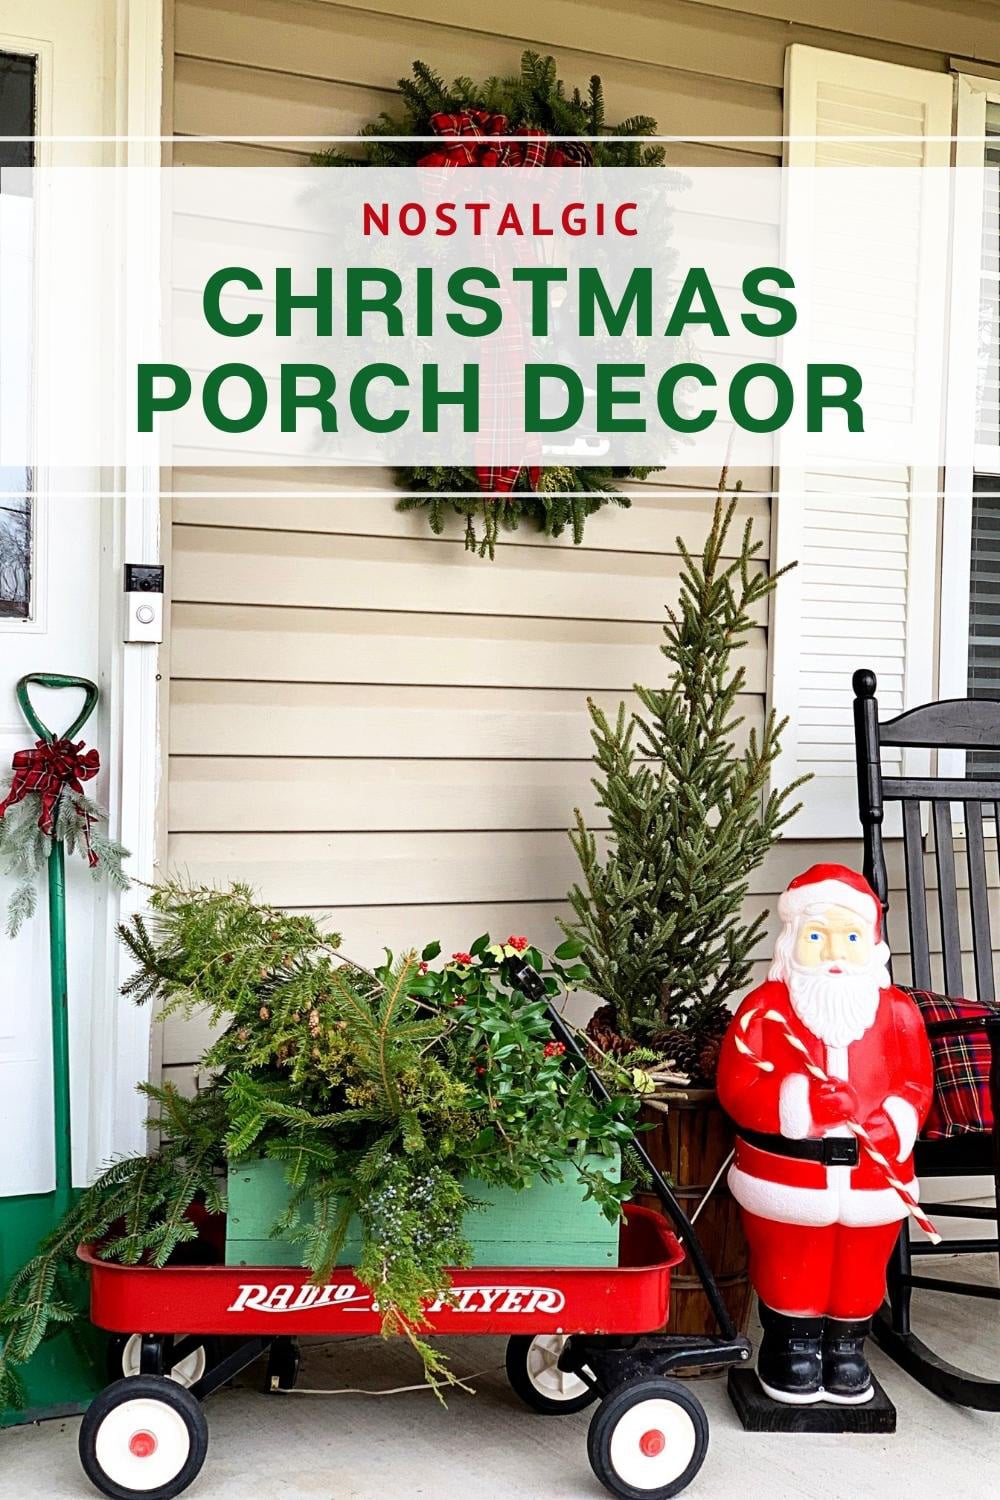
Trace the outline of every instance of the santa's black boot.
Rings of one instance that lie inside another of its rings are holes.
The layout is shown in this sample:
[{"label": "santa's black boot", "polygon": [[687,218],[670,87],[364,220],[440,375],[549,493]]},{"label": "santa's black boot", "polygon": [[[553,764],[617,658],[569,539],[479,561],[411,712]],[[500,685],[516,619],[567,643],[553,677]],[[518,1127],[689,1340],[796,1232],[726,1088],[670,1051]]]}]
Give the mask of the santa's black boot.
[{"label": "santa's black boot", "polygon": [[760,1310],[763,1333],[758,1355],[757,1373],[760,1383],[766,1394],[776,1401],[793,1405],[808,1405],[823,1399],[822,1357],[823,1319],[819,1317],[798,1317],[778,1313],[761,1303]]},{"label": "santa's black boot", "polygon": [[823,1383],[827,1400],[840,1404],[862,1404],[872,1399],[875,1394],[871,1374],[864,1352],[864,1345],[871,1328],[871,1319],[859,1320],[844,1320],[827,1318],[823,1340]]}]

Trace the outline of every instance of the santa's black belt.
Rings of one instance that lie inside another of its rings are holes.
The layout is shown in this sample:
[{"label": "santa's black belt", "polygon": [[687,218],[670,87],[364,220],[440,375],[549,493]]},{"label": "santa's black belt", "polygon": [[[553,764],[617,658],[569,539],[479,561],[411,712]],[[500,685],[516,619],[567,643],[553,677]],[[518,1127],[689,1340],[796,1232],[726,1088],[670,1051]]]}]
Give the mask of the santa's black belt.
[{"label": "santa's black belt", "polygon": [[739,1137],[755,1148],[769,1153],[794,1159],[812,1161],[827,1166],[857,1166],[859,1159],[858,1140],[854,1136],[795,1139],[779,1134],[764,1133],[741,1127],[738,1131]]}]

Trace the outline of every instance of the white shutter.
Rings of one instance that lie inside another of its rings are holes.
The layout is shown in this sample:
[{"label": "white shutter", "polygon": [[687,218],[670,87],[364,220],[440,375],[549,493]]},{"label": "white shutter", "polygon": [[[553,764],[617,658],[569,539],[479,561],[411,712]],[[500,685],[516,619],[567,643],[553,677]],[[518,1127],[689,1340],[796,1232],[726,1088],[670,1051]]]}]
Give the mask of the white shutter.
[{"label": "white shutter", "polygon": [[[851,675],[861,665],[876,670],[883,717],[931,697],[939,473],[935,467],[873,468],[827,449],[806,467],[779,466],[772,537],[774,566],[798,561],[775,593],[771,624],[771,700],[778,713],[790,717],[774,779],[777,785],[808,771],[813,778],[801,793],[804,808],[787,830],[794,838],[844,836],[853,830],[855,804]],[[785,92],[786,164],[793,167],[948,166],[953,81],[944,75],[797,45],[787,50]],[[924,432],[941,423],[947,221],[922,201],[912,235],[881,247],[867,225],[831,215],[822,228],[824,264],[832,273],[856,263],[861,239],[868,277],[859,278],[853,328],[838,313],[840,340],[864,355],[865,368],[889,371],[878,397],[882,410],[909,424],[917,416]],[[824,197],[817,192],[809,226],[789,220],[785,247],[793,249],[797,232],[815,235]]]}]

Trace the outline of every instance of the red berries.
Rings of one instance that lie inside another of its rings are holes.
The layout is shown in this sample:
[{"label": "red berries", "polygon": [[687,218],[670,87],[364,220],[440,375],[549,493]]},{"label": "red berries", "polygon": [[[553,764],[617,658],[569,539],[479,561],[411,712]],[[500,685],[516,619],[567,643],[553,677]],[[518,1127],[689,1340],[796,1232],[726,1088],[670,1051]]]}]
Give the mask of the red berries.
[{"label": "red berries", "polygon": [[509,936],[506,941],[506,945],[512,948],[517,952],[523,952],[528,946],[528,941],[527,937],[521,936]]},{"label": "red berries", "polygon": [[421,961],[419,964],[419,973],[422,975],[427,973],[429,968],[429,964],[425,961]]},{"label": "red berries", "polygon": [[452,956],[452,961],[459,964],[467,966],[472,964],[473,960],[471,954],[467,952],[455,952]]},{"label": "red berries", "polygon": [[565,1044],[555,1041],[551,1041],[544,1046],[544,1056],[547,1058],[564,1056],[566,1049]]}]

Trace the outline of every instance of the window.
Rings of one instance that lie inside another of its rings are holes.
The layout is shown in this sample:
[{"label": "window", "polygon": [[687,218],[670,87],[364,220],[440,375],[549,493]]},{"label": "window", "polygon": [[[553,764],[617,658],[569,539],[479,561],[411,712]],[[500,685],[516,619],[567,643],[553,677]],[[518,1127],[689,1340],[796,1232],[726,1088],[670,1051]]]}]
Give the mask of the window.
[{"label": "window", "polygon": [[[0,498],[0,618],[27,619],[30,615],[31,590],[32,528],[31,498],[25,496],[16,498],[9,495]],[[0,470],[0,475],[10,471]]]},{"label": "window", "polygon": [[[974,479],[972,507],[972,535],[969,604],[968,697],[1000,699],[1000,476],[977,474]],[[975,751],[967,755],[967,774],[992,777],[1000,775],[1000,753],[993,751]]]},{"label": "window", "polygon": [[[776,592],[768,637],[771,705],[790,720],[772,776],[772,789],[808,773],[800,811],[785,832],[792,839],[838,839],[852,834],[855,769],[851,697],[851,674],[862,665],[877,671],[881,712],[886,717],[932,696],[935,591],[937,509],[923,498],[938,488],[938,464],[864,464],[832,442],[796,463],[779,460],[772,524],[773,562],[798,562]],[[894,408],[932,437],[941,429],[943,317],[940,267],[946,259],[949,226],[934,199],[928,174],[919,190],[905,239],[883,247],[866,235],[864,223],[830,216],[818,191],[814,212],[791,222],[784,246],[790,258],[823,244],[823,266],[865,264],[870,286],[856,310],[855,331],[840,331],[848,345],[862,334],[866,357],[890,386]],[[794,44],[786,52],[785,118],[786,162],[794,169],[948,167],[954,84],[945,74]],[[925,768],[926,752],[916,750],[899,759],[905,775],[918,775]]]},{"label": "window", "polygon": [[36,61],[34,57],[0,52],[0,171],[4,167],[29,167],[34,165],[33,141],[23,137],[33,137],[35,130]]},{"label": "window", "polygon": [[[968,696],[1000,699],[1000,190],[1000,103],[987,101],[985,108],[985,165],[983,193],[976,373],[976,417],[972,493],[969,598]],[[984,750],[967,756],[968,775],[1000,775],[1000,753]]]},{"label": "window", "polygon": [[[23,197],[23,183],[14,182],[4,169],[34,165],[33,135],[35,128],[36,61],[34,57],[0,52],[0,211],[7,254],[23,259],[26,297],[17,299],[20,306],[0,309],[5,331],[2,377],[8,394],[4,406],[4,420],[27,421],[31,360],[30,338],[31,202]],[[33,477],[30,469],[0,469],[0,621],[27,621],[32,615]]]}]

